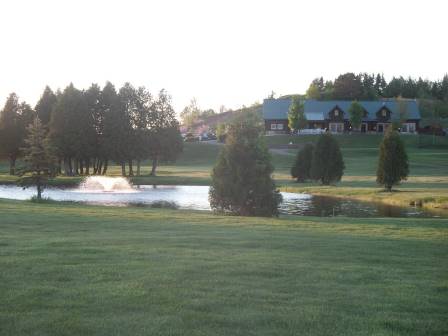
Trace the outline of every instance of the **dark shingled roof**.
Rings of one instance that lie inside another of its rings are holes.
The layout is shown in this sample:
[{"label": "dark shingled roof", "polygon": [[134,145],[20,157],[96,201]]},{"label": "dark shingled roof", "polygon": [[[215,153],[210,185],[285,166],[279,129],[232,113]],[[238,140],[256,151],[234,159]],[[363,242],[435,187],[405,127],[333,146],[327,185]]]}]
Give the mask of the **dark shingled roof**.
[{"label": "dark shingled roof", "polygon": [[[304,104],[305,114],[308,120],[313,121],[328,119],[328,114],[334,107],[338,106],[344,113],[344,119],[349,120],[349,108],[352,102],[353,101],[338,101],[334,100],[330,101],[304,100]],[[292,100],[289,98],[282,98],[280,99],[265,99],[263,103],[263,117],[265,120],[274,119],[280,120],[287,119],[288,110]],[[358,101],[367,112],[367,116],[363,119],[364,121],[375,120],[377,119],[376,113],[384,106],[392,112],[392,119],[398,117],[398,105],[396,100],[386,100],[382,101]],[[405,100],[407,107],[407,119],[421,119],[419,108],[416,100]]]}]

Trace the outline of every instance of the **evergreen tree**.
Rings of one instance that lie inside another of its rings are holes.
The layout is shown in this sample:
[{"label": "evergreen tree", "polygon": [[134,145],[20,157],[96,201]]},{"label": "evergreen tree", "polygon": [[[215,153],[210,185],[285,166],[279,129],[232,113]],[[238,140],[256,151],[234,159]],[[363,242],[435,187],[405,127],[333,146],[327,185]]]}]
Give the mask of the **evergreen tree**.
[{"label": "evergreen tree", "polygon": [[120,103],[118,95],[114,86],[111,82],[107,82],[101,93],[99,102],[102,119],[102,132],[99,137],[100,141],[99,146],[99,157],[100,159],[97,165],[97,173],[104,175],[107,173],[109,159],[112,159],[117,156],[116,150],[119,140],[116,134],[117,125],[119,122],[119,115]]},{"label": "evergreen tree", "polygon": [[35,110],[38,117],[41,121],[44,126],[48,125],[50,121],[52,111],[55,105],[57,100],[56,96],[53,92],[49,86],[46,86],[42,95],[36,105]]},{"label": "evergreen tree", "polygon": [[73,84],[71,84],[65,88],[63,92],[59,95],[51,116],[49,126],[49,136],[56,150],[57,155],[64,164],[64,173],[68,176],[79,174],[80,162],[86,159],[92,155],[92,147],[95,143],[93,119],[89,112],[88,106],[85,98],[83,92],[75,88]]},{"label": "evergreen tree", "polygon": [[159,161],[174,161],[183,149],[183,141],[179,129],[179,124],[176,118],[175,112],[171,104],[171,98],[165,90],[161,90],[157,99],[152,106],[148,124],[149,126],[149,156],[152,161],[151,175],[155,177],[157,168]]},{"label": "evergreen tree", "polygon": [[341,180],[345,167],[342,155],[337,141],[329,132],[324,134],[320,135],[314,150],[311,171],[311,175],[314,180],[321,181],[322,184],[327,185]]},{"label": "evergreen tree", "polygon": [[137,92],[135,88],[129,83],[125,83],[123,87],[120,89],[118,94],[120,103],[119,116],[119,124],[117,124],[116,133],[119,148],[116,148],[116,153],[115,160],[121,164],[122,168],[122,175],[125,176],[125,164],[128,163],[129,167],[129,176],[133,176],[133,160],[137,155],[138,148],[137,137],[137,132],[136,130],[137,126],[136,122],[138,122],[137,117],[141,111],[138,111]]},{"label": "evergreen tree", "polygon": [[321,99],[321,93],[318,86],[315,84],[313,83],[312,82],[306,92],[306,96],[308,99],[312,99],[317,100]]},{"label": "evergreen tree", "polygon": [[21,178],[18,182],[24,187],[35,185],[37,189],[37,200],[41,200],[43,191],[49,177],[55,175],[55,168],[56,158],[53,154],[53,150],[46,136],[46,130],[37,116],[33,122],[27,128],[27,136],[25,140],[25,146],[23,149],[25,166],[20,171]]},{"label": "evergreen tree", "polygon": [[393,130],[388,130],[385,135],[380,145],[379,151],[380,149],[377,171],[377,183],[383,185],[387,191],[391,191],[393,186],[397,184],[402,180],[406,180],[409,173],[409,168],[408,159],[405,147],[398,133]]},{"label": "evergreen tree", "polygon": [[273,168],[268,150],[262,140],[260,128],[250,121],[238,120],[228,126],[228,133],[225,146],[220,153],[212,174],[212,183],[209,194],[210,204],[213,210],[220,212],[246,216],[262,216],[269,217],[278,215],[278,207],[281,201],[281,195],[276,189],[272,176]]},{"label": "evergreen tree", "polygon": [[350,100],[359,99],[362,95],[362,89],[360,77],[352,73],[346,73],[338,76],[334,83],[333,99],[342,100]]},{"label": "evergreen tree", "polygon": [[16,159],[21,155],[21,147],[23,146],[26,133],[26,126],[32,121],[34,116],[34,112],[28,104],[24,103],[20,104],[17,96],[15,93],[11,93],[8,98],[3,109],[0,114],[0,156],[9,160],[9,172],[11,176],[15,174]]},{"label": "evergreen tree", "polygon": [[313,144],[306,144],[298,153],[295,161],[291,169],[291,176],[297,180],[297,182],[304,182],[311,178],[311,168],[314,148]]},{"label": "evergreen tree", "polygon": [[90,115],[93,125],[93,134],[91,156],[86,163],[86,175],[90,174],[90,168],[93,168],[93,174],[101,174],[102,172],[101,168],[104,162],[103,148],[104,122],[104,110],[101,103],[101,88],[96,84],[92,84],[84,93],[84,98],[86,102],[88,114]]},{"label": "evergreen tree", "polygon": [[352,126],[355,130],[359,130],[364,116],[364,109],[358,101],[353,101],[350,106],[349,110],[349,114],[350,122]]}]

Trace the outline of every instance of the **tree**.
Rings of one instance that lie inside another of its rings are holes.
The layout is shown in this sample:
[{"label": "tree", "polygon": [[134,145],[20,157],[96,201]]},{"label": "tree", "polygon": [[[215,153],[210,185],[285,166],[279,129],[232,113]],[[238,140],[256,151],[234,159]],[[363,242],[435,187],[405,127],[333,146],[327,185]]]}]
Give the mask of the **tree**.
[{"label": "tree", "polygon": [[304,111],[304,107],[303,102],[296,98],[293,98],[289,109],[288,116],[288,125],[292,132],[305,128],[307,125],[307,120]]},{"label": "tree", "polygon": [[250,121],[239,119],[228,126],[228,133],[225,146],[221,151],[212,172],[212,182],[209,193],[210,206],[214,210],[220,212],[246,216],[262,216],[269,217],[278,215],[278,206],[281,201],[281,195],[276,189],[272,176],[274,168],[268,150],[261,137],[261,129]]},{"label": "tree", "polygon": [[182,122],[182,124],[188,128],[191,128],[199,119],[201,115],[201,111],[198,106],[195,98],[193,98],[190,102],[190,104],[184,108],[180,115]]},{"label": "tree", "polygon": [[53,149],[46,137],[46,131],[40,120],[36,117],[33,123],[27,127],[27,132],[28,134],[25,140],[25,147],[23,148],[25,165],[20,171],[21,178],[19,182],[23,187],[27,187],[31,185],[35,185],[37,189],[37,200],[41,200],[44,188],[49,178],[54,175],[56,171],[55,168],[56,158],[53,153]]},{"label": "tree", "polygon": [[329,132],[324,134],[320,135],[313,153],[313,157],[311,171],[311,175],[314,180],[321,181],[322,184],[327,185],[341,180],[345,166],[338,142]]},{"label": "tree", "polygon": [[171,104],[171,96],[164,90],[159,91],[158,99],[153,103],[149,119],[149,157],[152,161],[151,175],[155,177],[157,166],[160,161],[174,161],[183,149],[183,141],[179,129],[179,124],[176,118],[175,112]]},{"label": "tree", "polygon": [[349,111],[350,122],[353,128],[357,130],[359,130],[360,127],[362,122],[362,118],[364,117],[364,109],[358,101],[353,101],[350,106]]},{"label": "tree", "polygon": [[23,146],[26,133],[26,126],[33,120],[34,112],[28,104],[24,103],[19,103],[18,97],[15,93],[11,93],[8,98],[3,109],[0,114],[0,156],[9,159],[9,171],[10,175],[15,175],[15,170],[16,162],[21,153],[21,147]]},{"label": "tree", "polygon": [[226,131],[227,125],[224,123],[218,123],[216,126],[216,136],[219,142],[224,143],[225,141],[226,135]]},{"label": "tree", "polygon": [[86,174],[90,174],[90,167],[93,167],[93,174],[102,174],[102,167],[105,159],[103,138],[104,134],[104,125],[105,111],[101,103],[101,88],[96,84],[92,84],[84,93],[84,97],[87,105],[87,109],[92,119],[94,136],[93,145],[94,147],[91,152],[91,158],[87,161]]},{"label": "tree", "polygon": [[377,183],[384,186],[386,190],[390,192],[393,186],[397,184],[402,180],[406,180],[409,173],[409,166],[408,159],[405,147],[397,131],[393,130],[388,130],[385,135],[380,145],[379,150],[380,150],[377,171]]},{"label": "tree", "polygon": [[321,93],[318,86],[312,82],[306,92],[306,96],[308,99],[312,99],[319,100],[321,97]]},{"label": "tree", "polygon": [[49,136],[55,148],[57,156],[64,164],[64,173],[68,176],[72,176],[79,173],[82,162],[86,162],[94,153],[93,149],[96,139],[93,119],[83,92],[75,88],[73,84],[69,84],[59,96],[52,112],[49,125]]},{"label": "tree", "polygon": [[334,83],[333,99],[342,100],[351,100],[360,99],[362,92],[361,80],[358,76],[352,73],[346,73],[338,76]]},{"label": "tree", "polygon": [[295,161],[291,169],[291,176],[297,180],[297,182],[304,182],[311,178],[311,168],[314,148],[313,144],[306,144],[298,153]]},{"label": "tree", "polygon": [[56,95],[53,92],[49,86],[46,86],[42,95],[36,105],[35,108],[36,113],[38,117],[41,121],[44,126],[48,125],[50,121],[52,111],[56,103],[57,99]]}]

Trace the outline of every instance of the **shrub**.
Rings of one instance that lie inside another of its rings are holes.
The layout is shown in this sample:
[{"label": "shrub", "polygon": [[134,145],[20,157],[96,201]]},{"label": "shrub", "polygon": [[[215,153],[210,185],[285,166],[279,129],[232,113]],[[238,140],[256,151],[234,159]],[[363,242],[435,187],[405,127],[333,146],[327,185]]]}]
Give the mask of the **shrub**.
[{"label": "shrub", "polygon": [[210,205],[213,210],[219,212],[247,216],[262,216],[269,217],[278,215],[278,206],[281,201],[281,195],[276,189],[272,176],[273,168],[268,150],[261,136],[261,128],[248,119],[234,121],[228,128],[226,143],[219,155],[217,162],[212,172],[212,182],[209,194]]},{"label": "shrub", "polygon": [[389,130],[385,135],[379,147],[380,150],[377,171],[377,182],[385,187],[386,190],[391,191],[393,186],[396,185],[407,178],[409,171],[409,164],[405,146],[397,131],[393,130]]},{"label": "shrub", "polygon": [[314,180],[321,181],[322,184],[327,185],[341,180],[345,166],[338,142],[329,132],[324,134],[320,135],[313,153],[313,157],[311,171],[311,175]]},{"label": "shrub", "polygon": [[311,167],[313,155],[314,148],[313,144],[307,144],[301,149],[300,149],[296,157],[294,164],[291,169],[291,176],[297,180],[297,182],[303,182],[311,178]]}]

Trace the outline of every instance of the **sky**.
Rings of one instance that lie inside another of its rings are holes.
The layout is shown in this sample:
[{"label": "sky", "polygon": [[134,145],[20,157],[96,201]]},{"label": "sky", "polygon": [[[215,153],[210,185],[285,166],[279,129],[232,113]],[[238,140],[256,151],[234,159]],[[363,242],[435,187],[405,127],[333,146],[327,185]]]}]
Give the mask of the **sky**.
[{"label": "sky", "polygon": [[448,71],[448,29],[445,22],[448,11],[448,2],[443,0],[408,1],[388,0],[289,1],[179,0],[124,0],[120,1],[80,0],[1,0],[0,5],[0,103],[2,107],[10,92],[16,92],[20,98],[34,106],[47,84],[53,89],[63,88],[71,82],[80,89],[88,88],[92,82],[102,85],[108,80],[119,87],[128,80],[135,86],[145,85],[154,94],[164,87],[172,96],[174,108],[179,112],[195,96],[200,107],[218,109],[222,105],[233,109],[261,101],[272,91],[278,94],[304,93],[312,80],[317,77],[332,79],[345,72],[383,73],[387,79],[400,75],[438,80]]}]

